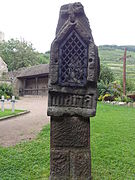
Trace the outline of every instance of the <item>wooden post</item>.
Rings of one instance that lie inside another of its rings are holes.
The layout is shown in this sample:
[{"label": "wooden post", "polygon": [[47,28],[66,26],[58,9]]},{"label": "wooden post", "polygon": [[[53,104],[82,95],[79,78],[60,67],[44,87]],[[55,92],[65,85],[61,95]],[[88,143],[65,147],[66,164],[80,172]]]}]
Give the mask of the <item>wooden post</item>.
[{"label": "wooden post", "polygon": [[126,59],[127,49],[125,47],[125,50],[123,58],[123,94],[126,95]]},{"label": "wooden post", "polygon": [[24,79],[23,91],[23,95],[25,95],[26,82],[26,79]]},{"label": "wooden post", "polygon": [[127,56],[127,48],[125,48],[124,55],[124,56],[120,58],[120,60],[123,59],[123,95],[126,95],[126,59],[132,56],[130,55]]},{"label": "wooden post", "polygon": [[36,83],[35,87],[37,92],[36,94],[38,95],[38,77],[35,78],[36,82]]}]

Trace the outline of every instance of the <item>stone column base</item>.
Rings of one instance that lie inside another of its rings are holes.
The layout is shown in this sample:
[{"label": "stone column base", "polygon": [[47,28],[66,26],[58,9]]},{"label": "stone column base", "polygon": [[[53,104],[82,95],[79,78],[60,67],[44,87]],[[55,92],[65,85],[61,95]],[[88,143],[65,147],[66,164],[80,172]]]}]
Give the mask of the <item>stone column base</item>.
[{"label": "stone column base", "polygon": [[90,180],[91,178],[91,164],[90,143],[90,122],[89,118],[75,117],[51,117],[51,149],[50,154],[51,152],[50,159],[50,180]]}]

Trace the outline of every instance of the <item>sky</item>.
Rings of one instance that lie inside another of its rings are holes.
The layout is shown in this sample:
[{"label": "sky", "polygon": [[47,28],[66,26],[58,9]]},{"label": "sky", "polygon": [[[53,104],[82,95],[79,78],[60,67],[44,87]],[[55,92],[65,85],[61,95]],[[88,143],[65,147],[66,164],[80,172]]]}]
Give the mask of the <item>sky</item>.
[{"label": "sky", "polygon": [[60,7],[64,4],[76,2],[80,2],[83,4],[86,15],[88,17],[92,31],[93,37],[96,45],[112,44],[123,45],[135,45],[135,0],[82,0],[78,1],[68,0],[0,0],[0,31],[4,32],[5,36],[5,40],[8,40],[12,38],[23,39],[27,41],[32,43],[34,48],[40,52],[45,52],[50,50],[50,46],[55,36],[55,32],[58,20]]}]

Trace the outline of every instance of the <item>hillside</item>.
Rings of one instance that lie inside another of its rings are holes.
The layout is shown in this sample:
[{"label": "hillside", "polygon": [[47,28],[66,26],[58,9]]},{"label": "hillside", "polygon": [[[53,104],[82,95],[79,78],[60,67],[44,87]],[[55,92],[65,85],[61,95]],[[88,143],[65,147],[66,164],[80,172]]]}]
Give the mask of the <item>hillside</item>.
[{"label": "hillside", "polygon": [[[120,60],[121,56],[122,58],[124,54],[124,46],[113,46],[105,45],[103,46],[99,46],[98,49],[99,49],[100,63],[105,65],[112,69],[113,72],[115,76],[115,79],[122,79],[123,77],[123,60]],[[131,57],[129,58],[127,58],[127,79],[130,79],[134,81],[135,83],[135,46],[126,46],[128,50],[127,53],[127,55],[131,55]]]}]

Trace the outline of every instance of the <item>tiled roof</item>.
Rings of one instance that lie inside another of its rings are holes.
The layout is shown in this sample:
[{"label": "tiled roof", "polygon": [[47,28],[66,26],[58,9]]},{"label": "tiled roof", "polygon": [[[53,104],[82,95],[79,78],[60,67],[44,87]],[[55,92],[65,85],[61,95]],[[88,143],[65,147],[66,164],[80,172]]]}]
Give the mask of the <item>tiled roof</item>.
[{"label": "tiled roof", "polygon": [[30,66],[32,67],[23,68],[20,73],[17,77],[18,78],[32,76],[40,75],[45,74],[47,74],[48,76],[49,72],[49,64],[38,64],[40,65]]}]

